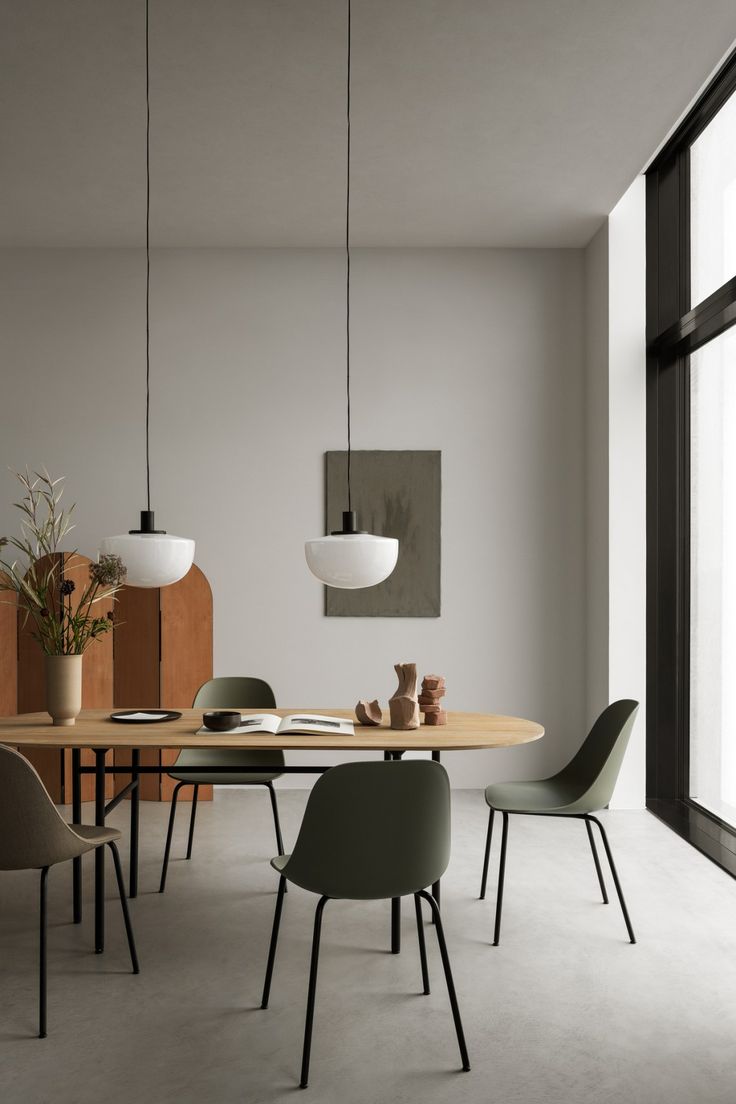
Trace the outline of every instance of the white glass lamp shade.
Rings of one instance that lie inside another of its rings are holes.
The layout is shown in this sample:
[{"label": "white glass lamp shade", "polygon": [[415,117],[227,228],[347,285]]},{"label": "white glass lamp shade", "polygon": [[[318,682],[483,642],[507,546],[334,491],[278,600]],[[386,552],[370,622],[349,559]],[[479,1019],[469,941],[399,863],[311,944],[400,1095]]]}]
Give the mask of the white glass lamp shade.
[{"label": "white glass lamp shade", "polygon": [[362,533],[344,533],[305,541],[305,553],[308,566],[312,574],[328,586],[343,589],[356,589],[374,586],[386,579],[395,568],[398,557],[399,543],[397,539]]},{"label": "white glass lamp shade", "polygon": [[127,570],[125,584],[142,588],[159,588],[175,583],[186,575],[194,562],[195,540],[175,536],[165,533],[128,533],[104,538],[100,543],[101,554],[113,554],[120,557]]}]

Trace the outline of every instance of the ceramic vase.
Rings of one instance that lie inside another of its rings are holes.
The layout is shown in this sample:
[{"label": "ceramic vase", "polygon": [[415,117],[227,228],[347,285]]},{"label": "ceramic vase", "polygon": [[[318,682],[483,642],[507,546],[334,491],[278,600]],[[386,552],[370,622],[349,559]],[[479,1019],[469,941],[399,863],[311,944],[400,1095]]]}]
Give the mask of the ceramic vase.
[{"label": "ceramic vase", "polygon": [[46,690],[46,707],[54,726],[67,726],[74,725],[82,705],[82,655],[45,655]]}]

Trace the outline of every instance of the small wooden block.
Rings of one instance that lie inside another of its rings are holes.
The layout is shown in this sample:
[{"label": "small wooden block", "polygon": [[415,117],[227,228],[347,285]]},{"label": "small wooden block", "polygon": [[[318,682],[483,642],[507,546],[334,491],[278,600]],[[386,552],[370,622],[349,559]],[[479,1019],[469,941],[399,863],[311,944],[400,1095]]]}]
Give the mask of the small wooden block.
[{"label": "small wooden block", "polygon": [[445,677],[434,675],[426,675],[423,680],[422,689],[427,690],[438,689],[445,686]]},{"label": "small wooden block", "polygon": [[440,688],[432,690],[428,690],[423,687],[419,696],[419,702],[423,700],[432,701],[438,700],[445,696],[446,692],[446,688]]},{"label": "small wooden block", "polygon": [[439,703],[432,702],[428,703],[422,704],[420,698],[420,711],[424,713],[435,713],[440,711],[441,707]]},{"label": "small wooden block", "polygon": [[447,725],[447,712],[441,709],[436,712],[426,713],[424,722],[426,725],[434,726]]},{"label": "small wooden block", "polygon": [[382,712],[378,700],[370,702],[364,700],[360,700],[355,707],[356,718],[361,725],[368,726],[379,726],[382,720]]}]

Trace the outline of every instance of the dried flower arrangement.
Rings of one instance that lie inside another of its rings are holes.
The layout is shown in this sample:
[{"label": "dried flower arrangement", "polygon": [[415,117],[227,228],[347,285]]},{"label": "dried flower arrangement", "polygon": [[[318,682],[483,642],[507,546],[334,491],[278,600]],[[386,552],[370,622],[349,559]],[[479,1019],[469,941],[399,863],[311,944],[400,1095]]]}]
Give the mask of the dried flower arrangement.
[{"label": "dried flower arrangement", "polygon": [[[71,521],[74,505],[67,510],[61,507],[64,478],[52,479],[45,469],[41,472],[14,473],[25,490],[20,502],[13,503],[23,514],[20,537],[0,538],[0,554],[8,547],[16,549],[23,559],[10,561],[0,556],[0,590],[14,592],[18,606],[32,626],[31,632],[46,655],[79,655],[93,641],[113,627],[113,605],[116,593],[125,580],[126,569],[119,556],[101,555],[98,562],[89,565],[89,576],[76,603],[71,599],[78,586],[69,574],[81,568],[82,562],[77,550],[61,553],[59,545],[74,526]],[[103,602],[107,608],[104,616],[97,612]]]}]

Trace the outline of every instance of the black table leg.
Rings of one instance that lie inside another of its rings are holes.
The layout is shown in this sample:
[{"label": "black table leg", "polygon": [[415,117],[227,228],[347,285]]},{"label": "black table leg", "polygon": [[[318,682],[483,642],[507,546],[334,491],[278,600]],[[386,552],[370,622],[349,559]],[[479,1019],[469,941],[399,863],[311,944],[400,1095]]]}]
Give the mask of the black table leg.
[{"label": "black table leg", "polygon": [[[441,882],[439,880],[432,885],[432,894],[439,907],[440,903]],[[436,750],[431,752],[432,760],[439,763],[440,761],[440,750]],[[435,923],[434,911],[432,909],[432,923]]]},{"label": "black table leg", "polygon": [[[105,862],[105,847],[97,847],[95,851],[95,953],[99,954],[104,951]],[[96,826],[104,827],[105,819],[105,749],[95,749],[95,822]]]},{"label": "black table leg", "polygon": [[[81,750],[74,748],[71,753],[72,763],[72,823],[77,824],[81,823],[81,776],[80,772],[81,760]],[[73,860],[73,920],[76,925],[82,922],[82,861],[80,856]]]},{"label": "black table leg", "polygon": [[401,903],[401,898],[393,898],[391,902],[391,953],[396,954],[400,953]]},{"label": "black table leg", "polygon": [[131,751],[131,781],[139,781],[132,791],[130,797],[130,845],[129,878],[129,897],[134,899],[137,895],[138,881],[139,820],[140,785],[138,768],[140,763],[140,752],[137,748]]},{"label": "black table leg", "polygon": [[[391,902],[391,953],[396,954],[400,953],[401,941],[401,898],[393,898]],[[384,753],[384,759],[391,761],[400,761],[403,755],[403,751],[388,751]]]}]

